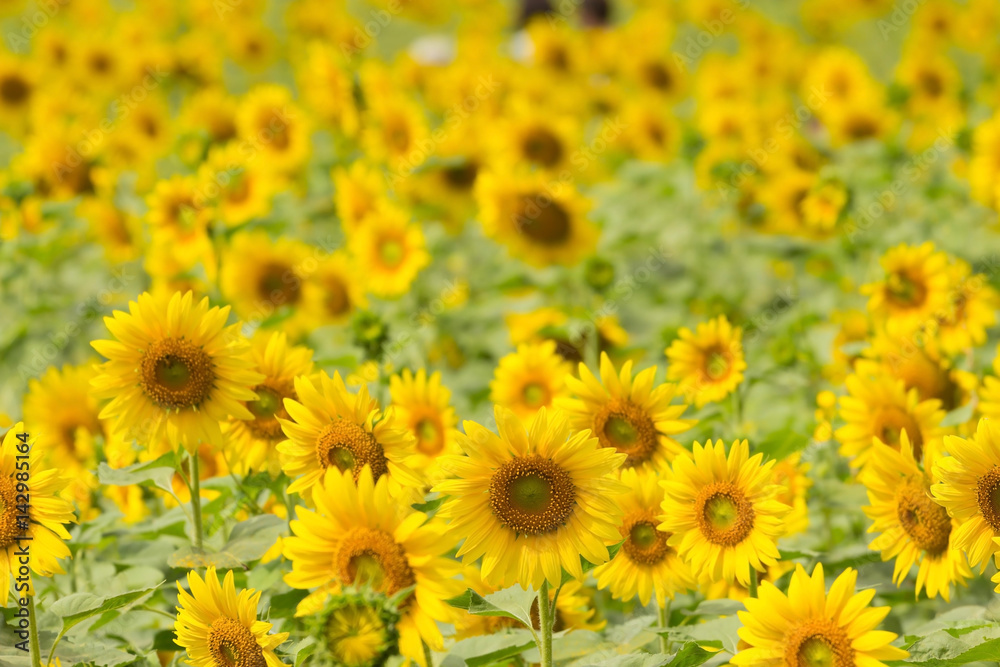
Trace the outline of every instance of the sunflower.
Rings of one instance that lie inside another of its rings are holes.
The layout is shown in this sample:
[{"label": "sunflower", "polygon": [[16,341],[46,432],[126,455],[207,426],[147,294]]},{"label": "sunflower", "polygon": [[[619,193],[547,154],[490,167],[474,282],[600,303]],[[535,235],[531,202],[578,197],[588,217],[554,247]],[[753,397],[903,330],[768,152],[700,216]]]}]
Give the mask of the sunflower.
[{"label": "sunflower", "polygon": [[[59,469],[43,469],[41,450],[34,447],[34,438],[24,430],[24,424],[19,422],[6,432],[0,450],[0,546],[0,606],[6,606],[11,587],[10,579],[19,575],[19,569],[23,566],[17,553],[30,539],[29,566],[35,574],[44,577],[63,572],[58,560],[71,557],[70,551],[63,541],[71,538],[63,524],[76,522],[72,504],[59,496],[68,480],[63,478]],[[25,471],[22,465],[27,454],[27,475],[30,488],[30,502],[27,507],[27,521],[24,517],[24,503],[19,504],[17,484],[22,481]]]},{"label": "sunflower", "polygon": [[574,149],[581,143],[580,131],[571,115],[538,114],[536,109],[529,101],[519,99],[510,103],[502,116],[505,120],[503,126],[495,131],[492,135],[496,144],[494,148],[496,166],[504,165],[503,169],[516,169],[533,168],[551,173],[558,173],[571,167],[570,161]]},{"label": "sunflower", "polygon": [[[909,440],[904,431],[898,450],[875,440],[868,463],[859,475],[859,480],[866,486],[870,505],[862,509],[874,522],[868,532],[881,533],[869,546],[881,552],[883,561],[895,558],[893,581],[900,585],[914,565],[918,566],[916,596],[925,587],[929,598],[939,595],[947,602],[950,596],[950,587],[953,582],[965,585],[965,579],[972,576],[963,553],[953,543],[953,530],[955,523],[943,506],[935,502],[931,496],[932,476],[920,468]],[[930,472],[939,456],[931,449],[925,457],[925,469]]]},{"label": "sunflower", "polygon": [[512,410],[522,419],[528,419],[543,408],[552,406],[557,398],[569,396],[566,381],[572,372],[572,366],[557,353],[555,341],[545,341],[541,343],[519,345],[516,352],[507,355],[500,359],[490,386],[490,400],[496,404]]},{"label": "sunflower", "polygon": [[934,323],[937,317],[950,316],[948,258],[944,252],[936,252],[932,243],[927,242],[917,247],[902,244],[891,249],[882,257],[881,263],[886,275],[883,280],[862,286],[861,293],[870,295],[867,308],[876,319],[883,322],[894,321],[906,332],[911,332],[919,327]]},{"label": "sunflower", "polygon": [[727,456],[723,442],[719,439],[715,444],[694,442],[693,451],[677,457],[661,483],[665,490],[659,529],[673,534],[668,541],[689,564],[700,579],[738,581],[745,586],[750,582],[751,568],[759,572],[774,564],[780,556],[775,541],[785,533],[783,518],[791,508],[776,499],[782,489],[773,480],[774,460],[762,464],[763,454],[750,455],[747,440],[734,442]]},{"label": "sunflower", "polygon": [[759,597],[744,600],[747,611],[739,611],[738,616],[743,625],[739,630],[741,649],[730,661],[735,666],[782,665],[796,665],[808,667],[862,665],[869,667],[884,667],[884,662],[904,659],[910,654],[889,644],[898,636],[892,632],[874,630],[890,611],[890,607],[866,608],[877,591],[872,587],[855,594],[857,571],[849,567],[837,577],[827,594],[822,564],[817,564],[810,577],[800,564],[792,575],[787,595],[770,582],[764,582],[759,589]]},{"label": "sunflower", "polygon": [[812,480],[806,475],[812,466],[808,463],[801,462],[801,453],[797,452],[777,462],[773,469],[774,482],[781,487],[776,496],[777,500],[792,508],[784,518],[785,534],[787,536],[807,531],[809,521],[807,501],[808,491],[812,484]]},{"label": "sunflower", "polygon": [[251,343],[251,353],[256,371],[264,374],[264,380],[253,388],[258,398],[246,402],[246,408],[253,416],[252,420],[229,419],[223,426],[228,451],[232,454],[231,465],[233,472],[242,475],[264,470],[275,477],[282,471],[276,445],[284,439],[279,419],[289,419],[284,404],[286,398],[296,399],[293,381],[297,377],[311,373],[313,365],[312,359],[313,351],[305,347],[289,345],[286,334],[282,332],[265,333],[259,331]]},{"label": "sunflower", "polygon": [[277,85],[262,85],[251,91],[243,101],[237,115],[237,126],[244,153],[248,153],[251,159],[262,167],[274,171],[289,173],[299,169],[308,158],[311,150],[311,132],[305,113],[293,103],[289,89]]},{"label": "sunflower", "polygon": [[347,59],[337,52],[331,44],[313,42],[309,44],[307,56],[299,72],[300,87],[309,106],[326,125],[333,128],[343,135],[353,137],[358,131],[360,119],[356,101],[354,95],[354,78]]},{"label": "sunflower", "polygon": [[253,219],[266,216],[271,210],[271,198],[280,188],[280,182],[278,178],[256,166],[251,168],[241,147],[233,143],[222,147],[214,148],[198,171],[201,192],[213,202],[218,216],[227,226],[236,227]]},{"label": "sunflower", "polygon": [[193,570],[187,576],[189,592],[178,582],[178,596],[177,619],[175,623],[176,643],[187,651],[188,663],[196,667],[287,667],[273,651],[289,637],[288,632],[269,634],[273,624],[258,619],[257,610],[262,592],[249,589],[236,590],[232,571],[227,572],[221,585],[214,565],[207,569],[204,580]]},{"label": "sunflower", "polygon": [[333,664],[345,667],[382,667],[390,657],[398,654],[399,635],[396,628],[400,615],[397,606],[384,595],[367,591],[353,592],[346,591],[339,595],[331,595],[320,612],[310,616],[306,623],[312,626],[311,635],[319,638],[320,650],[317,657],[327,657]]},{"label": "sunflower", "polygon": [[952,544],[966,553],[971,566],[979,566],[981,572],[985,570],[989,556],[998,551],[997,541],[1000,537],[1000,431],[995,422],[985,418],[980,420],[974,435],[968,439],[955,436],[945,437],[944,445],[950,456],[939,458],[933,468],[933,476],[936,481],[931,489],[934,499],[945,508],[956,523]]},{"label": "sunflower", "polygon": [[581,556],[591,563],[600,564],[609,559],[607,545],[619,540],[618,524],[623,513],[616,499],[627,489],[612,476],[627,457],[609,448],[600,448],[598,440],[585,431],[571,436],[566,416],[543,409],[526,425],[509,409],[496,405],[495,416],[499,437],[480,425],[469,421],[463,422],[464,433],[455,437],[466,456],[448,456],[441,458],[441,467],[458,478],[439,482],[433,490],[448,496],[438,514],[450,520],[451,533],[466,538],[457,554],[467,563],[482,557],[482,578],[487,584],[506,588],[515,584],[538,589],[545,581],[557,588],[564,570],[577,579],[582,577]]},{"label": "sunflower", "polygon": [[5,129],[9,128],[9,132],[18,137],[26,128],[27,124],[28,112],[37,87],[37,70],[30,62],[23,62],[10,57],[0,57],[0,118],[4,123]]},{"label": "sunflower", "polygon": [[743,372],[746,368],[743,354],[741,329],[732,327],[725,315],[698,325],[695,332],[685,327],[679,330],[677,339],[672,342],[665,352],[670,364],[667,370],[667,380],[680,382],[680,388],[699,408],[710,402],[722,400],[737,388],[743,380]]},{"label": "sunflower", "polygon": [[351,315],[357,310],[367,308],[368,304],[365,292],[367,282],[357,269],[356,260],[343,250],[337,250],[319,262],[313,281],[319,288],[319,302],[315,305],[313,315],[317,317],[319,323],[343,324],[349,320]]},{"label": "sunflower", "polygon": [[349,168],[339,167],[333,170],[331,175],[334,187],[334,201],[336,212],[344,232],[349,236],[360,227],[362,221],[376,210],[385,197],[386,181],[380,170],[367,164],[362,159],[352,162]]},{"label": "sunflower", "polygon": [[480,208],[480,219],[486,235],[507,246],[511,254],[536,267],[544,267],[552,264],[573,265],[591,253],[596,245],[600,230],[586,217],[590,205],[569,183],[555,186],[541,174],[511,176],[497,172],[488,172],[478,176],[475,188],[476,198]]},{"label": "sunflower", "polygon": [[948,354],[955,355],[965,352],[969,348],[981,345],[986,341],[988,329],[992,328],[997,322],[996,312],[1000,301],[1000,296],[989,283],[989,278],[982,274],[974,274],[968,263],[959,259],[954,259],[949,267],[950,288],[949,293],[950,307],[937,317],[937,337],[943,350]]},{"label": "sunflower", "polygon": [[869,365],[860,364],[857,372],[846,379],[848,394],[839,398],[840,416],[846,423],[833,434],[841,444],[840,454],[851,458],[851,465],[855,468],[865,466],[874,437],[893,447],[899,447],[902,431],[907,433],[917,459],[922,459],[924,449],[942,437],[944,431],[940,425],[945,413],[940,408],[941,402],[936,399],[920,400],[918,390],[914,388],[907,390],[903,380],[884,373],[873,375],[868,374]]},{"label": "sunflower", "polygon": [[407,293],[417,276],[430,262],[423,233],[419,226],[410,222],[407,212],[393,205],[385,204],[380,206],[360,223],[359,228],[348,239],[348,248],[360,265],[364,266],[369,290],[379,296],[389,298],[399,297]]},{"label": "sunflower", "polygon": [[554,404],[569,415],[571,427],[576,431],[588,429],[597,436],[602,447],[610,447],[628,455],[624,467],[647,466],[655,470],[665,468],[683,448],[672,436],[690,429],[698,420],[680,419],[688,405],[670,405],[676,393],[676,386],[668,383],[655,386],[656,367],[651,367],[637,374],[633,382],[631,361],[627,361],[617,373],[607,353],[601,353],[599,381],[583,363],[579,364],[579,379],[567,375],[565,382],[575,398],[558,398]]},{"label": "sunflower", "polygon": [[316,267],[315,250],[305,243],[285,237],[273,240],[263,231],[237,233],[233,236],[230,248],[223,256],[220,274],[220,288],[239,316],[248,322],[261,323],[277,317],[275,324],[294,339],[300,337],[310,329],[311,313],[320,299],[319,291],[315,284],[307,279],[311,268]]},{"label": "sunflower", "polygon": [[206,194],[199,188],[199,182],[195,177],[175,176],[159,181],[146,199],[148,210],[146,218],[154,234],[158,233],[171,240],[184,239],[194,236],[205,236],[213,214]]},{"label": "sunflower", "polygon": [[419,369],[415,375],[408,369],[404,369],[401,374],[390,377],[390,393],[393,407],[400,422],[405,424],[416,439],[417,467],[425,471],[432,480],[438,471],[437,458],[442,455],[460,453],[455,443],[453,433],[458,420],[450,403],[451,392],[441,382],[441,376],[438,371],[428,376],[425,369]]},{"label": "sunflower", "polygon": [[252,370],[252,363],[246,356],[247,342],[239,333],[240,324],[226,326],[230,308],[210,307],[207,297],[195,305],[192,292],[155,297],[145,292],[129,305],[129,312],[117,311],[104,321],[115,340],[92,341],[93,348],[108,359],[91,383],[96,397],[113,399],[101,410],[100,418],[113,420],[112,430],[147,447],[164,437],[174,446],[181,444],[191,449],[201,441],[223,444],[220,423],[228,418],[253,419],[243,402],[256,399],[252,387],[264,380],[263,376]]},{"label": "sunflower", "polygon": [[454,612],[444,601],[460,592],[457,563],[445,556],[454,546],[443,525],[393,498],[389,490],[389,479],[383,475],[375,483],[371,467],[366,464],[356,477],[350,470],[341,471],[330,467],[312,493],[316,511],[297,507],[297,519],[291,522],[292,536],[284,541],[284,554],[292,563],[292,571],[285,576],[286,583],[297,589],[319,588],[299,604],[296,616],[310,615],[321,609],[331,595],[336,595],[346,586],[366,586],[389,597],[401,594],[405,596],[399,605],[401,617],[398,623],[400,653],[424,665],[423,641],[433,650],[443,650],[443,639],[435,621],[450,621]]},{"label": "sunflower", "polygon": [[648,605],[654,592],[658,606],[664,607],[675,595],[696,588],[696,582],[689,567],[668,544],[671,535],[658,529],[658,516],[665,494],[654,471],[632,468],[622,470],[620,479],[630,490],[617,501],[624,513],[624,520],[619,529],[624,541],[620,550],[612,560],[596,568],[594,572],[599,589],[609,588],[614,598],[629,601],[637,596],[643,606]]},{"label": "sunflower", "polygon": [[365,119],[366,123],[360,135],[366,156],[384,165],[402,178],[426,159],[430,133],[426,119],[419,105],[404,95],[387,90],[376,98],[377,102],[369,109]]},{"label": "sunflower", "polygon": [[315,380],[302,375],[294,379],[294,389],[297,399],[285,398],[284,405],[291,419],[278,419],[288,439],[277,445],[284,472],[295,480],[288,488],[288,492],[310,493],[312,488],[321,482],[327,470],[333,468],[352,473],[356,480],[367,465],[376,479],[387,475],[394,495],[403,487],[423,488],[421,476],[410,464],[416,450],[414,438],[397,418],[391,408],[383,414],[376,401],[369,396],[367,385],[362,385],[357,395],[349,393],[339,373],[335,372],[333,378],[322,371]]}]

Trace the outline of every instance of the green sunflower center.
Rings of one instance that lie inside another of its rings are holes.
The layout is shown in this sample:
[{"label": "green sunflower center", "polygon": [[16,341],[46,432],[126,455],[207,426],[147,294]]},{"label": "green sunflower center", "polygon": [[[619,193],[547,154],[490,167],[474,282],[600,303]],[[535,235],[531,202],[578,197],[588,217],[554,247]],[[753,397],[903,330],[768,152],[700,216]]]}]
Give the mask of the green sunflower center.
[{"label": "green sunflower center", "polygon": [[431,418],[423,418],[418,421],[414,430],[417,437],[417,449],[422,453],[431,456],[438,454],[442,450],[444,443],[441,428],[437,421]]},{"label": "green sunflower center", "polygon": [[214,621],[211,625],[208,637],[208,648],[216,667],[266,667],[266,661],[261,647],[250,630],[235,619],[220,617]]},{"label": "green sunflower center", "polygon": [[334,556],[334,563],[342,580],[353,585],[368,585],[390,596],[399,591],[414,585],[416,581],[405,550],[389,533],[369,528],[353,528],[343,537]]},{"label": "green sunflower center", "polygon": [[318,462],[323,469],[334,466],[343,471],[352,471],[356,481],[365,465],[369,465],[375,481],[388,472],[387,461],[382,447],[376,440],[374,436],[359,425],[346,419],[339,419],[325,427],[317,440],[316,450]]},{"label": "green sunflower center", "polygon": [[146,350],[140,363],[140,385],[148,397],[159,406],[166,409],[180,409],[196,407],[209,397],[216,378],[211,358],[202,348],[183,338],[165,338],[154,343]]},{"label": "green sunflower center", "polygon": [[743,491],[731,482],[714,482],[701,489],[695,501],[695,509],[699,528],[704,536],[709,542],[722,546],[733,546],[742,542],[753,531],[755,515],[754,509]]},{"label": "green sunflower center", "polygon": [[629,455],[624,465],[630,467],[642,464],[650,460],[658,449],[659,439],[654,422],[643,408],[625,399],[612,399],[595,415],[593,430],[603,447],[613,447],[619,452]]},{"label": "green sunflower center", "polygon": [[638,511],[626,516],[620,529],[624,541],[622,548],[626,556],[635,563],[643,565],[654,565],[659,563],[673,551],[667,544],[670,534],[657,529],[655,516],[653,512]]},{"label": "green sunflower center", "polygon": [[785,664],[796,667],[853,667],[855,663],[855,654],[845,630],[831,620],[826,619],[805,621],[788,636],[785,643]]},{"label": "green sunflower center", "polygon": [[712,381],[717,381],[723,379],[728,375],[730,368],[730,359],[729,355],[726,351],[716,348],[708,351],[705,360],[705,374],[708,379]]},{"label": "green sunflower center", "polygon": [[256,386],[254,390],[258,397],[257,400],[247,402],[246,406],[255,419],[245,422],[248,428],[258,437],[272,440],[281,437],[282,431],[278,418],[288,419],[288,415],[284,408],[283,398],[295,398],[295,393],[290,383],[273,380],[268,380],[267,383]]},{"label": "green sunflower center", "polygon": [[402,261],[405,254],[405,250],[402,244],[397,239],[390,239],[382,242],[379,247],[379,252],[380,258],[384,265],[390,267],[397,267]]},{"label": "green sunflower center", "polygon": [[490,504],[494,514],[504,526],[518,534],[536,535],[555,530],[569,518],[575,504],[576,490],[569,473],[552,461],[536,455],[513,458],[498,468],[491,478],[489,488]]},{"label": "green sunflower center", "polygon": [[548,403],[548,392],[544,386],[539,383],[530,383],[524,386],[522,393],[525,404],[532,408],[544,406]]}]

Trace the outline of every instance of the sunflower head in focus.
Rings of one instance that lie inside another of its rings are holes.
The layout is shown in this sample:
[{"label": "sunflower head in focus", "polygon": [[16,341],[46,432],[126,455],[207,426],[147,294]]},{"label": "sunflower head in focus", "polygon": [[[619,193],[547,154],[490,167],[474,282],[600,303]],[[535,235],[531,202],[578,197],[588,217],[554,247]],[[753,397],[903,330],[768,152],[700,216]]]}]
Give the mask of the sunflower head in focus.
[{"label": "sunflower head in focus", "polygon": [[278,419],[288,439],[277,445],[284,472],[294,480],[287,491],[309,494],[314,486],[320,483],[328,470],[334,469],[350,473],[357,480],[366,466],[377,481],[386,475],[394,494],[402,488],[414,489],[423,487],[423,478],[412,466],[412,459],[416,451],[414,437],[398,419],[392,410],[382,413],[364,383],[357,394],[350,393],[338,372],[332,378],[322,371],[316,378],[301,376],[294,378],[294,389],[298,399],[284,398],[284,406],[291,419]]},{"label": "sunflower head in focus", "polygon": [[[23,567],[19,553],[28,542],[17,538],[30,538],[29,566],[34,574],[45,577],[64,572],[58,561],[72,556],[64,541],[72,538],[63,524],[76,522],[72,503],[60,497],[69,480],[64,478],[58,468],[47,469],[43,465],[43,455],[29,432],[26,437],[18,437],[25,433],[24,423],[17,423],[7,431],[0,446],[0,606],[6,606],[11,588],[11,578],[19,576],[19,568]],[[27,453],[30,500],[27,511],[28,521],[20,519],[24,505],[20,505],[17,474],[24,471],[20,464]]]},{"label": "sunflower head in focus", "polygon": [[881,262],[885,275],[883,279],[863,286],[862,293],[869,295],[868,309],[879,322],[895,321],[902,331],[911,332],[919,327],[934,324],[936,317],[950,314],[948,261],[945,253],[936,251],[932,243],[927,242],[917,247],[902,244],[891,249],[882,257]]},{"label": "sunflower head in focus", "polygon": [[247,356],[248,343],[239,333],[239,324],[226,326],[230,307],[210,307],[207,297],[195,304],[192,292],[155,297],[145,292],[129,305],[129,312],[117,311],[104,321],[114,339],[93,341],[93,348],[108,359],[91,383],[97,398],[112,399],[101,411],[100,418],[111,420],[113,431],[148,447],[165,437],[172,446],[182,445],[190,449],[203,442],[222,443],[220,423],[230,418],[253,419],[243,402],[257,398],[252,388],[263,380],[263,376],[252,369],[252,362]]},{"label": "sunflower head in focus", "polygon": [[286,334],[279,332],[258,332],[251,342],[251,353],[256,371],[264,375],[264,380],[252,388],[258,398],[245,403],[247,410],[253,415],[253,419],[230,419],[223,425],[232,471],[243,476],[255,471],[267,471],[275,478],[281,470],[276,444],[285,439],[279,419],[289,419],[284,403],[285,398],[295,399],[294,379],[312,372],[312,350],[302,346],[293,346],[288,343]]},{"label": "sunflower head in focus", "polygon": [[694,589],[696,582],[689,567],[668,543],[671,535],[658,529],[660,508],[665,496],[657,474],[649,470],[633,468],[622,470],[621,480],[630,490],[618,500],[625,516],[619,531],[624,541],[616,556],[609,562],[598,567],[594,573],[600,588],[609,588],[615,598],[628,601],[638,596],[642,605],[648,605],[654,593],[658,606],[663,607],[678,593]]},{"label": "sunflower head in focus", "polygon": [[476,198],[480,208],[480,220],[486,235],[507,246],[512,255],[536,267],[545,267],[553,264],[574,265],[594,250],[600,231],[586,216],[589,205],[570,183],[553,187],[553,183],[540,174],[513,176],[488,171],[477,178]]},{"label": "sunflower head in focus", "polygon": [[[935,502],[931,494],[932,475],[923,471],[915,458],[912,447],[904,431],[898,450],[876,440],[868,463],[859,475],[859,480],[866,486],[870,505],[863,510],[874,522],[868,532],[879,533],[869,548],[881,551],[883,560],[895,559],[893,579],[900,586],[914,565],[918,566],[916,596],[925,587],[928,597],[941,596],[945,601],[949,600],[951,583],[965,584],[965,579],[972,576],[963,553],[953,545],[953,530],[955,523],[943,506]],[[925,468],[930,472],[939,456],[939,452],[929,452],[924,458]]]},{"label": "sunflower head in focus", "polygon": [[975,435],[967,439],[955,436],[946,437],[943,444],[950,456],[938,458],[932,472],[936,483],[930,488],[934,498],[957,523],[952,535],[953,545],[967,554],[970,565],[984,571],[990,556],[1000,550],[1000,460],[1000,428],[991,419],[980,419]]},{"label": "sunflower head in focus", "polygon": [[606,353],[602,353],[600,360],[600,380],[582,363],[579,367],[579,379],[568,375],[565,382],[575,398],[556,400],[556,406],[568,414],[572,428],[577,431],[588,429],[598,438],[602,447],[611,447],[628,456],[623,467],[647,466],[653,469],[663,469],[684,448],[670,436],[689,430],[697,421],[680,418],[688,406],[670,404],[676,393],[676,386],[668,383],[655,385],[656,367],[647,368],[632,378],[632,361],[627,361],[617,372]]},{"label": "sunflower head in focus", "polygon": [[762,463],[763,454],[750,455],[747,440],[733,442],[728,454],[722,440],[713,443],[694,443],[693,452],[677,457],[661,482],[665,490],[659,529],[673,534],[667,544],[676,549],[700,579],[738,581],[745,586],[749,584],[751,567],[760,573],[776,562],[780,556],[775,542],[785,533],[784,517],[790,508],[776,498],[782,489],[773,480],[774,461]]},{"label": "sunflower head in focus", "polygon": [[438,513],[449,520],[451,533],[466,538],[457,555],[470,562],[482,557],[482,579],[489,585],[507,587],[515,584],[538,589],[546,579],[554,588],[560,584],[562,570],[579,579],[582,575],[581,557],[597,565],[609,560],[607,545],[619,541],[618,523],[622,514],[617,497],[627,489],[613,476],[626,456],[601,446],[587,431],[570,436],[568,420],[561,413],[542,410],[526,425],[511,411],[498,405],[494,411],[499,436],[474,422],[464,421],[464,433],[456,436],[465,456],[442,457],[441,466],[456,477],[437,484],[433,490],[449,496]]},{"label": "sunflower head in focus", "polygon": [[507,355],[500,359],[490,386],[490,400],[495,403],[511,410],[523,419],[530,418],[543,408],[552,406],[556,398],[568,396],[566,381],[572,372],[572,366],[557,353],[556,343],[550,340],[539,343],[519,345],[516,352]]},{"label": "sunflower head in focus", "polygon": [[[292,537],[284,539],[284,554],[292,563],[292,570],[284,580],[295,589],[317,589],[299,603],[296,616],[312,615],[320,611],[331,597],[337,595],[346,587],[361,587],[397,600],[400,618],[396,626],[399,633],[399,649],[402,654],[423,664],[422,641],[435,650],[443,650],[443,639],[435,621],[448,622],[455,612],[444,601],[460,592],[457,562],[445,556],[454,546],[454,540],[447,536],[443,524],[413,509],[390,494],[388,480],[384,475],[375,483],[370,466],[366,465],[357,478],[350,472],[330,468],[311,494],[316,510],[297,508],[297,519],[291,522]],[[343,628],[327,626],[327,639],[347,640]],[[375,628],[368,635],[367,652],[372,653],[374,640],[387,638]],[[358,626],[364,620],[356,617],[343,619]]]},{"label": "sunflower head in focus", "polygon": [[246,589],[236,591],[232,571],[227,572],[222,583],[218,579],[216,570],[214,566],[207,569],[204,580],[194,570],[187,574],[188,591],[178,581],[178,600],[180,604],[175,625],[176,643],[187,651],[188,663],[196,667],[287,667],[273,651],[288,638],[288,633],[269,634],[272,624],[258,619],[257,614],[261,591]]},{"label": "sunflower head in focus", "polygon": [[840,574],[827,592],[822,564],[817,564],[811,576],[798,564],[792,576],[787,595],[770,582],[761,583],[758,597],[744,600],[747,611],[739,611],[738,616],[743,625],[738,632],[741,639],[739,652],[730,660],[733,665],[747,667],[768,664],[796,665],[806,667],[865,665],[871,667],[885,667],[885,662],[905,659],[909,653],[890,644],[898,635],[875,629],[890,611],[889,607],[867,608],[877,590],[871,587],[855,593],[857,571],[850,567]]},{"label": "sunflower head in focus", "polygon": [[678,338],[666,349],[666,355],[670,363],[667,370],[667,378],[680,384],[681,391],[692,399],[698,408],[710,402],[722,400],[737,388],[743,379],[743,372],[746,368],[743,354],[741,329],[732,327],[725,315],[698,325],[695,333],[687,328],[680,328]]}]

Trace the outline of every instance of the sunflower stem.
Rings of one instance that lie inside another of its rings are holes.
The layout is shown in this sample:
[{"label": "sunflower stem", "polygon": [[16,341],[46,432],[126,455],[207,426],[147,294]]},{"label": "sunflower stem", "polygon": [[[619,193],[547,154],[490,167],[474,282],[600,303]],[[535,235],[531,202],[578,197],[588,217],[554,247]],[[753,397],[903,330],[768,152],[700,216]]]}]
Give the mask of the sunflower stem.
[{"label": "sunflower stem", "polygon": [[195,549],[199,551],[203,550],[203,534],[200,491],[200,461],[197,451],[190,453],[191,500],[194,529],[193,541]]},{"label": "sunflower stem", "polygon": [[421,640],[425,662],[425,667],[433,667],[434,665],[432,652],[429,646],[425,641]]},{"label": "sunflower stem", "polygon": [[[667,600],[665,606],[661,607],[658,604],[658,625],[661,630],[665,630],[670,628],[670,618],[671,600]],[[671,642],[669,636],[663,632],[660,636],[661,652],[666,654],[670,652]]]},{"label": "sunflower stem", "polygon": [[549,585],[547,580],[544,580],[541,586],[538,597],[539,617],[539,628],[541,644],[539,648],[541,659],[541,667],[552,667],[552,632],[553,628],[552,617],[552,611],[549,598]]},{"label": "sunflower stem", "polygon": [[37,626],[34,599],[34,594],[28,594],[28,610],[29,636],[31,655],[31,661],[32,667],[41,667],[41,651]]},{"label": "sunflower stem", "polygon": [[750,578],[748,590],[750,598],[757,598],[758,594],[758,574],[755,568],[750,567]]}]

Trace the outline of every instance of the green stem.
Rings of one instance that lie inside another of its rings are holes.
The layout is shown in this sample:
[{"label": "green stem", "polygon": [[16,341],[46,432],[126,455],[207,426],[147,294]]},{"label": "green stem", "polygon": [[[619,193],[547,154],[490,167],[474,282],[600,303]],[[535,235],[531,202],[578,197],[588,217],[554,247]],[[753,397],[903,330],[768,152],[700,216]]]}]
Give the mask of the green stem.
[{"label": "green stem", "polygon": [[[667,600],[665,607],[658,607],[658,625],[661,630],[665,630],[670,628],[670,618],[671,600]],[[660,635],[661,652],[666,654],[670,652],[671,642],[669,636],[665,633]]]},{"label": "green stem", "polygon": [[547,580],[544,580],[540,589],[538,598],[539,614],[539,628],[541,643],[539,648],[541,657],[541,667],[552,667],[552,634],[553,626],[552,611],[549,598],[549,585]]},{"label": "green stem", "polygon": [[191,498],[194,532],[193,540],[195,549],[199,551],[203,550],[203,534],[200,489],[200,459],[197,451],[190,453]]},{"label": "green stem", "polygon": [[757,570],[751,567],[750,571],[749,594],[750,598],[757,598],[758,594],[758,575]]},{"label": "green stem", "polygon": [[34,599],[34,595],[28,595],[29,635],[31,654],[31,661],[32,667],[41,667],[41,652],[37,626]]},{"label": "green stem", "polygon": [[426,642],[422,640],[421,642],[422,644],[425,662],[426,663],[425,667],[434,667],[433,656],[431,650],[429,646]]}]

